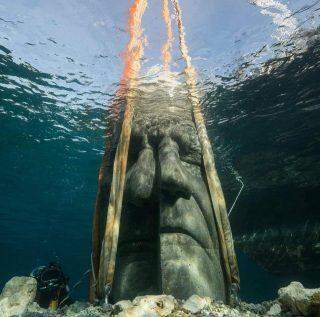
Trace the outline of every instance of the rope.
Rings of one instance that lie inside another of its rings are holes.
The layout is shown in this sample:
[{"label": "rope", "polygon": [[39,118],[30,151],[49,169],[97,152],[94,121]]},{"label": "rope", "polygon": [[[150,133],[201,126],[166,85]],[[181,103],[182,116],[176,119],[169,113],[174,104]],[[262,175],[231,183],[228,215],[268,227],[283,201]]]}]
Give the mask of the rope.
[{"label": "rope", "polygon": [[162,15],[166,26],[167,38],[166,42],[165,43],[162,48],[162,52],[163,68],[166,71],[170,70],[170,63],[172,58],[171,51],[174,38],[173,37],[173,33],[172,29],[170,13],[169,6],[169,0],[162,0],[163,4],[162,11]]},{"label": "rope", "polygon": [[241,183],[241,187],[231,207],[229,210],[228,215],[229,218],[230,216],[230,215],[236,204],[238,199],[240,196],[245,186],[242,180],[240,179],[242,178],[237,177],[237,180]]},{"label": "rope", "polygon": [[59,303],[58,307],[61,307],[66,300],[70,298],[70,296],[75,289],[81,284],[83,280],[83,279],[93,270],[89,269],[87,271],[82,274],[82,276],[78,282],[74,284],[72,288],[70,290],[67,296]]},{"label": "rope", "polygon": [[91,251],[91,269],[93,280],[94,282],[92,286],[91,284],[91,287],[95,287],[97,284],[95,273],[93,259],[93,254]]}]

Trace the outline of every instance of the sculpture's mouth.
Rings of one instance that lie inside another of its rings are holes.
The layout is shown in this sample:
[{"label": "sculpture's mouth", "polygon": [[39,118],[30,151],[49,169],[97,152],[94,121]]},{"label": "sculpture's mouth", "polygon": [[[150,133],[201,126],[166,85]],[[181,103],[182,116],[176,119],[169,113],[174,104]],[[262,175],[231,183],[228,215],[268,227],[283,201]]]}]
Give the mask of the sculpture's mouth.
[{"label": "sculpture's mouth", "polygon": [[160,235],[171,234],[175,234],[179,236],[186,236],[190,238],[197,244],[206,252],[209,257],[210,255],[208,252],[207,243],[204,243],[206,242],[200,240],[195,233],[189,231],[184,229],[183,227],[164,227],[159,230]]},{"label": "sculpture's mouth", "polygon": [[[210,248],[211,237],[209,231],[204,229],[207,225],[202,212],[193,198],[189,197],[189,199],[177,198],[171,201],[170,205],[162,208],[157,204],[150,204],[148,208],[146,203],[143,208],[134,206],[128,203],[126,208],[127,213],[124,217],[121,226],[121,232],[118,247],[118,254],[141,253],[157,253],[159,250],[159,236],[165,234],[175,234],[187,236],[205,250]],[[131,218],[137,211],[135,221]],[[142,213],[145,208],[148,212]],[[128,221],[128,216],[131,220],[132,221]]]}]

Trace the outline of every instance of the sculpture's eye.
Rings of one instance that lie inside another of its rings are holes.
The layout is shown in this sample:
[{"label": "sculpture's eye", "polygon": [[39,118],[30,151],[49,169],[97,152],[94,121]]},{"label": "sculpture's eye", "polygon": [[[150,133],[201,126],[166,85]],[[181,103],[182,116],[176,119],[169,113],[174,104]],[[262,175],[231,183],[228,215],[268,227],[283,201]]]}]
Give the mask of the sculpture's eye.
[{"label": "sculpture's eye", "polygon": [[133,123],[131,133],[130,143],[128,159],[128,168],[134,164],[139,158],[140,152],[145,148],[146,138],[146,133],[144,133],[142,129],[138,127],[136,123]]},{"label": "sculpture's eye", "polygon": [[197,165],[201,165],[201,152],[199,143],[197,135],[194,126],[188,125],[178,125],[173,128],[172,137],[179,147],[179,153],[181,160],[193,163]]},{"label": "sculpture's eye", "polygon": [[171,138],[177,143],[179,147],[179,155],[182,156],[187,155],[189,146],[189,138],[188,131],[190,134],[190,130],[189,132],[187,128],[182,125],[177,125],[173,127],[172,126]]}]

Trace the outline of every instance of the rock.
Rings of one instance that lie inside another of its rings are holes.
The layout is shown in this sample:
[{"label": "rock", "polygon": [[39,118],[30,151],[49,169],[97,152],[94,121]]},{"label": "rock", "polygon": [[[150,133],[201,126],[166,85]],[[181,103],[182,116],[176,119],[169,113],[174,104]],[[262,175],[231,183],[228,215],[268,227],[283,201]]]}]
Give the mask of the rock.
[{"label": "rock", "polygon": [[85,302],[81,302],[77,301],[75,302],[69,306],[67,306],[65,310],[65,313],[68,317],[70,314],[70,316],[74,314],[78,313],[84,310],[89,307],[89,304]]},{"label": "rock", "polygon": [[241,301],[237,307],[239,310],[244,312],[249,311],[258,315],[265,315],[274,303],[275,302],[269,302],[265,301],[260,304],[257,304],[242,302]]},{"label": "rock", "polygon": [[29,304],[26,311],[23,315],[23,317],[44,316],[50,316],[50,314],[47,309],[43,308],[42,308],[35,302]]},{"label": "rock", "polygon": [[210,305],[211,301],[211,299],[206,297],[201,297],[197,295],[193,295],[184,303],[183,308],[189,312],[194,313],[194,314],[199,312],[206,306]]},{"label": "rock", "polygon": [[33,302],[28,306],[26,311],[25,312],[22,316],[23,317],[60,317],[62,316],[55,311],[45,309],[40,307],[37,303]]},{"label": "rock", "polygon": [[122,311],[129,308],[133,306],[132,302],[129,300],[122,300],[118,302],[114,305],[114,306],[118,308]]},{"label": "rock", "polygon": [[279,298],[280,303],[285,307],[290,310],[293,314],[299,316],[299,315],[308,316],[315,314],[315,315],[320,313],[320,288],[316,289],[308,289],[304,288],[302,284],[298,282],[293,282],[286,287],[281,288],[278,292]]},{"label": "rock", "polygon": [[253,304],[241,302],[235,307],[231,307],[218,301],[214,301],[207,297],[201,297],[197,295],[193,295],[187,300],[176,300],[173,296],[163,295],[149,295],[136,297],[133,301],[127,300],[118,301],[115,305],[98,305],[94,306],[84,302],[76,302],[71,305],[55,310],[41,308],[37,303],[33,302],[36,292],[36,282],[33,278],[23,277],[15,277],[6,284],[0,296],[0,317],[115,317],[165,317],[167,316],[178,317],[280,317],[309,316],[320,317],[320,289],[305,289],[301,283],[293,282],[290,285],[279,290],[279,300],[263,302],[259,304]]},{"label": "rock", "polygon": [[73,312],[69,311],[67,314],[63,314],[63,313],[60,315],[61,312],[57,312],[57,315],[53,317],[107,317],[111,316],[111,310],[110,310],[104,306],[89,306],[78,312]]},{"label": "rock", "polygon": [[[120,317],[152,317],[165,316],[169,316],[174,309],[177,303],[175,299],[171,296],[163,295],[149,295],[145,296],[140,296],[135,298],[130,306],[122,311],[122,312],[117,315]],[[130,303],[125,303],[126,306]]]},{"label": "rock", "polygon": [[[247,310],[243,311],[240,312],[239,310],[235,308],[231,308],[231,307],[222,303],[218,303],[214,302],[209,306],[208,306],[201,311],[201,316],[205,316],[224,317],[255,317],[259,316],[252,312]],[[198,316],[197,313],[196,316]]]},{"label": "rock", "polygon": [[282,310],[281,311],[281,307],[279,303],[276,303],[272,305],[269,310],[266,314],[268,316],[278,316],[280,315]]},{"label": "rock", "polygon": [[93,306],[89,306],[89,307],[79,313],[75,315],[72,315],[72,317],[106,317],[111,316],[111,312],[109,309],[109,307]]},{"label": "rock", "polygon": [[116,316],[121,317],[157,317],[162,316],[155,311],[151,309],[153,308],[138,306],[133,306],[121,312]]},{"label": "rock", "polygon": [[0,316],[8,316],[8,309],[9,303],[8,298],[2,298],[4,299],[0,299]]},{"label": "rock", "polygon": [[102,306],[96,306],[90,305],[89,307],[87,302],[76,302],[68,306],[66,306],[60,309],[54,310],[41,308],[37,303],[33,303],[29,305],[26,312],[21,317],[111,317],[111,310],[107,309]]},{"label": "rock", "polygon": [[21,316],[25,311],[28,305],[34,301],[36,295],[37,287],[37,280],[31,277],[23,277],[14,277],[6,283],[4,287],[0,296],[0,313],[1,317],[17,316]]}]

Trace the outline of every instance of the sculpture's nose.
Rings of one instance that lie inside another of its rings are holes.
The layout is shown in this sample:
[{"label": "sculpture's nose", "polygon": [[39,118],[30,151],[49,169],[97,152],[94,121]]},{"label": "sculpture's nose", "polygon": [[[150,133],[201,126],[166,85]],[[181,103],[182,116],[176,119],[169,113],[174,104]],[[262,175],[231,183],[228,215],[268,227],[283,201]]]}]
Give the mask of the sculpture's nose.
[{"label": "sculpture's nose", "polygon": [[154,185],[155,177],[155,161],[154,157],[153,150],[150,145],[146,144],[144,148],[140,151],[138,159],[136,163],[131,167],[127,173],[126,180],[126,195],[127,199],[138,206],[143,204],[151,197]]},{"label": "sculpture's nose", "polygon": [[175,195],[178,195],[186,198],[190,197],[190,189],[189,182],[185,168],[182,164],[179,155],[179,147],[177,143],[173,141],[169,136],[164,137],[159,146],[159,153],[160,175],[160,181],[161,191],[164,192]]}]

